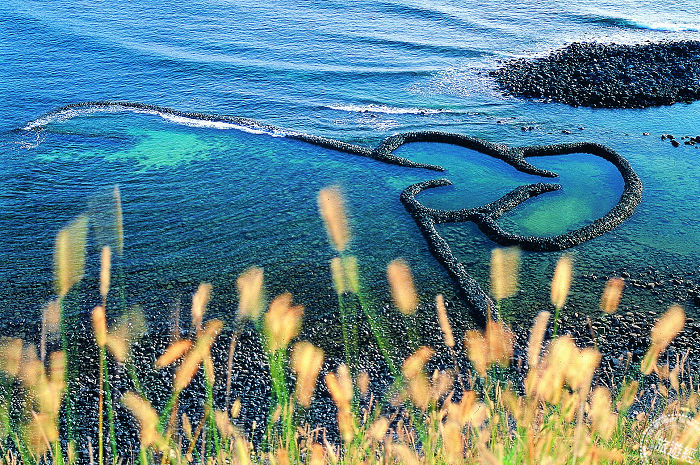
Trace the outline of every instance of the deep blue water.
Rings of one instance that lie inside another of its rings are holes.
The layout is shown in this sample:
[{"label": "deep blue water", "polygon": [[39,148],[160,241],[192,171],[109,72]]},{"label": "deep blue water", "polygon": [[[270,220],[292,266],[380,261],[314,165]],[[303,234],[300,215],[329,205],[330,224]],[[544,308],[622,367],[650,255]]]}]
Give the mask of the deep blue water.
[{"label": "deep blue water", "polygon": [[[543,54],[577,40],[635,43],[652,40],[700,38],[696,0],[650,1],[494,1],[270,2],[230,1],[148,2],[66,1],[44,2],[6,0],[0,3],[0,260],[0,321],[37,324],[40,306],[51,296],[52,251],[55,232],[73,217],[96,205],[113,184],[121,185],[126,233],[125,265],[130,301],[143,303],[155,319],[176,299],[187,299],[200,280],[215,284],[215,311],[225,316],[235,304],[234,278],[250,264],[264,265],[271,294],[290,289],[314,316],[333,311],[327,263],[333,255],[316,211],[316,192],[327,184],[339,184],[346,194],[354,235],[352,245],[362,267],[364,281],[377,305],[388,301],[383,269],[389,260],[403,255],[412,265],[424,300],[441,291],[454,297],[454,288],[399,201],[399,192],[411,183],[436,177],[434,172],[397,167],[271,135],[250,133],[232,127],[131,112],[77,112],[42,120],[42,114],[69,103],[103,99],[137,101],[189,111],[245,116],[284,128],[372,146],[388,135],[407,130],[445,130],[514,145],[583,141],[605,143],[626,157],[643,179],[645,195],[634,216],[617,229],[575,249],[579,306],[595,312],[595,295],[604,284],[585,278],[650,267],[698,282],[700,170],[697,163],[700,150],[684,146],[676,149],[659,139],[660,134],[699,135],[700,103],[639,110],[589,109],[502,97],[487,74],[503,59]],[[535,199],[502,219],[509,228],[528,234],[556,234],[582,226],[606,212],[618,199],[622,181],[612,165],[596,159],[571,155],[535,160],[536,165],[559,172],[564,190]],[[455,186],[428,191],[420,198],[429,206],[464,208],[490,202],[518,185],[541,180],[478,153],[439,144],[411,144],[399,150],[404,157],[444,165]],[[441,227],[463,262],[487,288],[489,242],[471,224]],[[522,313],[546,307],[546,288],[557,254],[526,254]],[[659,310],[670,302],[632,290],[644,309]],[[96,261],[99,241],[92,239],[89,260]],[[692,315],[696,310],[691,301],[683,303]],[[86,286],[95,285],[94,275],[87,275]]]}]

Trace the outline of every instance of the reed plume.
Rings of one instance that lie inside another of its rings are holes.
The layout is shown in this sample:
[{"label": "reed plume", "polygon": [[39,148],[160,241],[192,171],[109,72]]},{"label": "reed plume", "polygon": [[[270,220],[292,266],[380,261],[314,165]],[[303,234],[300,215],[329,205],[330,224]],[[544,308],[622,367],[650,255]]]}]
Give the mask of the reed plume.
[{"label": "reed plume", "polygon": [[355,294],[359,294],[360,290],[359,275],[357,259],[354,255],[347,255],[342,258],[343,272],[344,277],[347,285],[347,289],[351,292]]},{"label": "reed plume", "polygon": [[211,284],[205,283],[201,283],[192,298],[192,308],[191,312],[192,316],[192,322],[197,331],[201,330],[203,315],[210,298],[212,290]]},{"label": "reed plume", "polygon": [[509,248],[496,248],[492,250],[490,275],[491,279],[491,295],[498,301],[511,296],[517,292],[518,286],[518,270],[520,259],[520,253],[519,249],[515,247]]},{"label": "reed plume", "polygon": [[156,360],[155,365],[158,368],[162,368],[171,364],[178,360],[192,348],[192,342],[188,339],[181,339],[170,344],[164,353]]},{"label": "reed plume", "polygon": [[670,343],[682,330],[685,324],[685,313],[681,306],[673,305],[667,311],[654,325],[651,332],[651,344],[641,364],[641,369],[644,374],[649,374],[653,371],[658,370],[657,364],[659,355],[665,350]]},{"label": "reed plume", "polygon": [[293,306],[291,293],[284,293],[273,300],[270,304],[268,310],[264,316],[264,322],[265,332],[268,337],[268,350],[273,352],[287,347],[290,341],[297,336],[301,327],[301,319],[304,311],[304,307],[299,305]]},{"label": "reed plume", "polygon": [[571,259],[568,255],[564,255],[559,258],[555,270],[551,285],[551,301],[555,308],[553,335],[555,338],[558,334],[559,322],[559,316],[568,295],[571,281],[572,269],[572,263]]},{"label": "reed plume", "polygon": [[56,292],[60,298],[64,297],[73,285],[74,285],[82,279],[84,273],[85,259],[85,249],[88,221],[87,215],[82,215],[75,219],[60,231],[57,235],[55,243],[54,256],[54,279]]},{"label": "reed plume", "polygon": [[102,248],[101,257],[100,282],[100,293],[103,299],[103,305],[105,305],[108,292],[110,287],[111,265],[111,249],[108,245]]},{"label": "reed plume", "polygon": [[355,422],[351,412],[351,404],[353,397],[353,385],[349,369],[346,364],[342,364],[337,367],[336,373],[328,373],[325,377],[325,382],[328,390],[338,410],[337,419],[342,439],[345,443],[349,443],[353,438],[355,434]]},{"label": "reed plume", "polygon": [[538,366],[541,349],[550,315],[552,315],[548,312],[544,311],[538,314],[530,332],[528,347],[528,364],[531,369]]},{"label": "reed plume", "polygon": [[340,257],[335,257],[330,261],[331,277],[332,275],[333,286],[337,294],[340,296],[346,292],[345,275],[342,262]]},{"label": "reed plume", "polygon": [[145,334],[147,330],[145,319],[142,312],[136,307],[123,314],[119,319],[112,329],[107,335],[106,345],[110,352],[117,361],[124,364],[128,358],[130,353],[131,345]]},{"label": "reed plume", "polygon": [[105,309],[103,306],[98,306],[93,309],[92,316],[92,320],[95,339],[97,345],[101,348],[105,347],[107,340],[107,335],[108,331],[107,329]]},{"label": "reed plume", "polygon": [[104,396],[105,392],[104,388],[106,363],[105,358],[105,347],[107,340],[107,336],[108,332],[106,320],[105,308],[101,306],[96,306],[92,313],[92,318],[95,341],[99,349],[99,382],[98,405],[98,465],[104,465],[104,435],[103,422]]},{"label": "reed plume", "polygon": [[486,377],[486,371],[490,365],[495,364],[502,366],[507,366],[513,354],[513,350],[514,334],[501,322],[488,321],[485,331],[469,330],[465,335],[465,344],[468,356],[477,371],[482,377]]},{"label": "reed plume", "polygon": [[210,320],[205,325],[203,330],[199,332],[195,345],[187,353],[179,367],[175,372],[174,385],[174,391],[179,392],[188,386],[194,377],[202,363],[210,359],[210,349],[223,327],[223,323],[219,320]]},{"label": "reed plume", "polygon": [[249,319],[252,321],[257,321],[263,309],[263,269],[258,267],[250,267],[239,276],[237,280],[237,286],[239,294],[238,319]]},{"label": "reed plume", "polygon": [[418,297],[414,287],[413,280],[410,269],[407,263],[399,258],[389,263],[387,267],[387,276],[390,284],[392,297],[397,308],[405,315],[413,315],[417,309],[418,301]]},{"label": "reed plume", "polygon": [[18,375],[23,353],[23,344],[21,339],[17,338],[11,339],[3,339],[0,343],[0,370],[1,370],[11,377],[15,377]]},{"label": "reed plume", "polygon": [[570,257],[564,254],[559,260],[556,266],[551,285],[551,301],[555,308],[559,309],[563,307],[569,292],[572,270],[572,262]]},{"label": "reed plume", "polygon": [[343,252],[346,248],[350,238],[348,223],[344,208],[342,196],[337,186],[331,186],[320,190],[318,196],[318,206],[328,234],[331,243],[338,252]]},{"label": "reed plume", "polygon": [[158,431],[159,418],[157,413],[150,403],[135,393],[131,392],[127,392],[122,397],[122,402],[131,412],[138,421],[140,426],[140,437],[141,447],[145,449],[150,446],[155,446],[164,451],[167,447],[167,441]]},{"label": "reed plume", "polygon": [[454,347],[455,343],[450,323],[448,318],[443,295],[439,293],[436,297],[436,306],[438,317],[440,327],[443,334],[443,338],[446,346],[451,348]]},{"label": "reed plume", "polygon": [[296,394],[297,400],[303,407],[309,408],[316,384],[317,378],[323,364],[324,355],[321,349],[306,341],[302,341],[294,345],[291,360],[291,367],[293,372],[297,375]]},{"label": "reed plume", "polygon": [[618,308],[624,286],[624,280],[621,278],[611,278],[606,284],[600,303],[600,309],[609,314],[614,313]]}]

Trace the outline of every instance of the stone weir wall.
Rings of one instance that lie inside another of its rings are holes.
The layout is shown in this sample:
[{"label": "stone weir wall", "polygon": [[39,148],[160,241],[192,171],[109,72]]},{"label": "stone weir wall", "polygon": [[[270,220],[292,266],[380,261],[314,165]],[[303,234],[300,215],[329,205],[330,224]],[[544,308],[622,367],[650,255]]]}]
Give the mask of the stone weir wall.
[{"label": "stone weir wall", "polygon": [[401,201],[414,219],[425,238],[432,253],[447,270],[457,285],[464,300],[473,310],[473,318],[483,324],[489,317],[498,318],[493,302],[455,256],[446,240],[439,234],[435,226],[442,223],[473,222],[493,241],[503,246],[518,246],[526,250],[539,251],[560,251],[580,244],[610,231],[632,215],[642,196],[642,182],[627,160],[608,147],[592,143],[580,143],[522,147],[512,147],[458,134],[433,131],[401,133],[387,137],[374,149],[327,138],[289,131],[250,119],[232,116],[189,112],[135,102],[109,101],[73,103],[44,115],[27,127],[39,127],[48,123],[52,117],[71,116],[71,111],[85,109],[146,112],[153,114],[168,115],[199,120],[229,123],[297,140],[346,153],[372,158],[383,162],[411,168],[421,168],[434,171],[445,171],[441,166],[416,162],[394,155],[394,151],[405,144],[415,142],[443,143],[464,147],[502,160],[522,172],[552,178],[557,177],[556,173],[538,168],[525,160],[529,157],[577,154],[602,157],[616,166],[624,180],[623,193],[615,206],[607,213],[590,224],[565,234],[547,237],[523,236],[505,230],[496,222],[500,216],[535,196],[560,189],[561,185],[540,183],[520,186],[492,203],[475,208],[458,210],[439,210],[426,207],[416,197],[422,190],[451,185],[448,179],[434,179],[409,186],[401,193]]},{"label": "stone weir wall", "polygon": [[402,203],[413,217],[427,241],[431,251],[454,279],[465,299],[475,311],[475,318],[483,322],[490,316],[495,317],[495,307],[490,299],[455,256],[446,240],[439,234],[435,224],[473,221],[493,241],[502,245],[514,245],[531,251],[558,251],[572,247],[599,236],[615,228],[632,215],[641,198],[642,192],[641,180],[626,160],[610,148],[598,144],[586,143],[564,144],[513,148],[455,134],[434,132],[416,132],[393,136],[386,139],[379,147],[388,150],[394,150],[404,143],[417,142],[440,142],[463,146],[503,160],[520,171],[552,178],[557,175],[537,168],[525,161],[525,157],[546,156],[580,153],[602,157],[615,165],[623,177],[624,183],[623,193],[615,206],[602,217],[588,225],[565,234],[547,237],[524,236],[506,231],[496,222],[500,216],[534,196],[560,189],[561,185],[539,183],[518,187],[496,201],[480,207],[458,210],[439,210],[426,207],[415,198],[419,193],[426,189],[450,185],[450,181],[445,179],[432,180],[408,186],[401,194]]}]

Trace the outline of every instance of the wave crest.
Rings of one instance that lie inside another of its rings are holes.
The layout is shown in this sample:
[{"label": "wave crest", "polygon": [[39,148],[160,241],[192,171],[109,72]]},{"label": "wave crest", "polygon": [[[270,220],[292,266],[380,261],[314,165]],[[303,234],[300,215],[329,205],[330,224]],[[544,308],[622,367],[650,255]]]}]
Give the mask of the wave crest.
[{"label": "wave crest", "polygon": [[395,114],[409,114],[428,115],[444,113],[453,113],[455,112],[447,109],[435,109],[411,107],[391,107],[386,105],[370,104],[363,105],[349,104],[347,105],[329,105],[324,107],[334,110],[358,113],[372,113]]},{"label": "wave crest", "polygon": [[173,123],[185,126],[227,130],[232,129],[254,134],[266,134],[273,137],[286,137],[289,133],[274,126],[261,123],[250,119],[220,115],[213,115],[197,113],[182,112],[158,106],[127,102],[88,102],[69,105],[46,114],[26,124],[22,129],[28,131],[42,128],[52,123],[65,121],[78,117],[98,113],[110,113],[127,112],[154,115]]},{"label": "wave crest", "polygon": [[666,32],[700,32],[700,23],[676,22],[665,20],[658,20],[648,17],[633,17],[622,15],[598,13],[596,14],[586,14],[579,17],[587,22],[602,24],[631,29],[639,29]]}]

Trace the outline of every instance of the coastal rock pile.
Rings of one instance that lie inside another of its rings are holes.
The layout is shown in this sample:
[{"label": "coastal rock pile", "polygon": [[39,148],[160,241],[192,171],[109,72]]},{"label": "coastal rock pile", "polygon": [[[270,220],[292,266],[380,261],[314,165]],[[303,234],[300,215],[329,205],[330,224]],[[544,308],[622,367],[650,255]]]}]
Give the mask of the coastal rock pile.
[{"label": "coastal rock pile", "polygon": [[574,43],[543,58],[512,60],[491,73],[504,93],[520,97],[545,99],[577,106],[616,108],[642,108],[650,106],[668,105],[678,102],[691,102],[700,99],[700,41],[679,41],[631,45],[588,43]]}]

